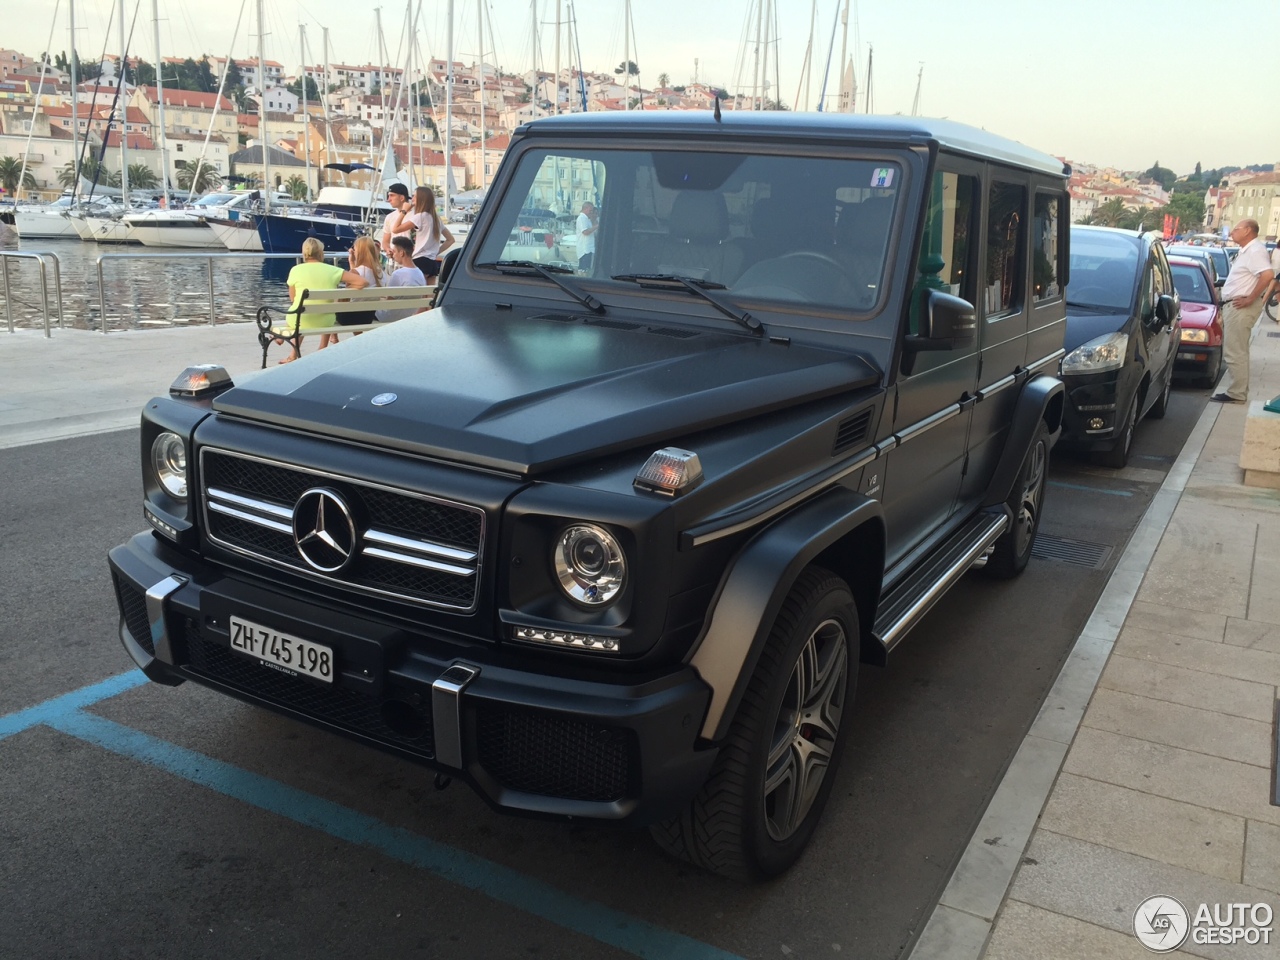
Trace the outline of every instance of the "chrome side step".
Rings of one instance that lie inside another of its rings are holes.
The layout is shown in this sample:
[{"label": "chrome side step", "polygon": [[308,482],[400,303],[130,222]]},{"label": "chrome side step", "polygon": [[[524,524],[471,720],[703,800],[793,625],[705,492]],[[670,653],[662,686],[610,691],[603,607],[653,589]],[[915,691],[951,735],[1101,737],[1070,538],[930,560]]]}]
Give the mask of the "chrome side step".
[{"label": "chrome side step", "polygon": [[928,611],[941,596],[988,551],[1009,525],[1009,519],[1005,513],[980,513],[965,524],[922,565],[881,599],[873,633],[887,654]]}]

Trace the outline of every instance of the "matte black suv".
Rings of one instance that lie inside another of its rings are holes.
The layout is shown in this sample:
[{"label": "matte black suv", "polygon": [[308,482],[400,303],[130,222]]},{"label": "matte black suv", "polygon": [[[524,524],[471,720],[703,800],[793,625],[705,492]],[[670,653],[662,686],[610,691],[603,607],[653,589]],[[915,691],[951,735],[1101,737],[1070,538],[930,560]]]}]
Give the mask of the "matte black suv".
[{"label": "matte black suv", "polygon": [[[860,660],[880,664],[913,624],[973,566],[1010,577],[1027,565],[1042,509],[1049,452],[1063,416],[1063,385],[1051,375],[1062,355],[1068,230],[1064,166],[1052,158],[962,125],[913,119],[781,114],[582,115],[539,121],[518,130],[467,245],[448,270],[437,309],[230,387],[220,369],[192,371],[144,410],[141,439],[147,531],[111,552],[124,647],[152,680],[173,685],[189,679],[461,777],[500,810],[647,824],[663,847],[720,873],[751,878],[783,871],[807,844],[835,779]],[[600,212],[589,269],[562,229],[588,199]]]}]

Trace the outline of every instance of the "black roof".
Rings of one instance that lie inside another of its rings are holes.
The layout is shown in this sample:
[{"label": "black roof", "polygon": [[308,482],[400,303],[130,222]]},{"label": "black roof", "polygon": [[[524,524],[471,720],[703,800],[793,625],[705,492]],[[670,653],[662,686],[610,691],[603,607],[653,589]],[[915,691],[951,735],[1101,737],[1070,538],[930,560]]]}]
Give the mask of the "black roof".
[{"label": "black roof", "polygon": [[909,145],[933,142],[950,151],[1003,162],[1060,177],[1069,176],[1069,168],[1057,158],[980,129],[952,121],[918,117],[779,111],[722,111],[722,120],[715,120],[712,111],[615,111],[569,114],[539,119],[521,126],[516,133],[583,135],[589,133],[623,133],[634,135],[639,131],[653,135],[714,136],[723,133],[739,137],[795,137],[825,139],[848,139],[883,145]]}]

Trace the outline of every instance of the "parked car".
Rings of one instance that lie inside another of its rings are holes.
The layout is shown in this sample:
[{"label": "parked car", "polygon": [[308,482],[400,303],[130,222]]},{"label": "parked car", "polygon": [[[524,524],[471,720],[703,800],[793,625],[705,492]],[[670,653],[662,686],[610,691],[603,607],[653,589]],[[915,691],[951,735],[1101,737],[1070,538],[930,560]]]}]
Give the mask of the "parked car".
[{"label": "parked car", "polygon": [[[1216,286],[1221,287],[1229,273],[1232,257],[1228,248],[1217,245],[1201,245],[1174,244],[1165,246],[1167,255],[1189,256],[1204,259],[1212,265],[1212,272]],[[1231,248],[1238,252],[1238,248]]]},{"label": "parked car", "polygon": [[1127,465],[1137,422],[1145,416],[1162,419],[1167,410],[1179,335],[1179,304],[1170,269],[1161,243],[1155,235],[1111,228],[1074,225],[1071,229],[1070,282],[1067,298],[1066,354],[1060,368],[1069,400],[1064,420],[1064,441],[1092,452],[1105,465],[1119,467]]},{"label": "parked car", "polygon": [[1181,308],[1181,328],[1180,343],[1175,362],[1175,374],[1187,376],[1205,381],[1211,386],[1216,383],[1221,371],[1223,334],[1221,315],[1221,297],[1207,264],[1199,258],[1170,255],[1168,259]]},{"label": "parked car", "polygon": [[[466,247],[446,258],[437,308],[231,386],[223,371],[195,370],[142,412],[144,514],[152,529],[110,552],[124,648],[150,679],[173,686],[189,680],[383,749],[465,782],[501,811],[649,826],[661,847],[715,872],[748,879],[780,873],[802,853],[830,795],[851,725],[859,661],[881,663],[934,602],[973,569],[1012,578],[1028,565],[1043,511],[1050,449],[1060,428],[1069,200],[1062,161],[977,129],[922,118],[720,111],[583,114],[538,120],[516,130]],[[555,202],[572,211],[589,199],[602,211],[591,268],[579,271],[530,259],[518,229],[523,209]]]}]

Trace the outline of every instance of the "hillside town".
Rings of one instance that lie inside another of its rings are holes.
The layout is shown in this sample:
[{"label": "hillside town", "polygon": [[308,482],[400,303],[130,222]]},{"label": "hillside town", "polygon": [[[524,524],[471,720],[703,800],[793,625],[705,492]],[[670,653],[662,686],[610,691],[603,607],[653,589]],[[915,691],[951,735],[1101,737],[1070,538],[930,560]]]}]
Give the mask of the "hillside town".
[{"label": "hillside town", "polygon": [[[272,185],[300,199],[312,197],[326,184],[366,188],[387,169],[382,157],[391,154],[397,176],[450,193],[486,189],[517,125],[559,112],[709,110],[719,100],[724,111],[774,105],[703,82],[675,85],[662,73],[652,87],[642,86],[631,60],[611,71],[559,70],[510,73],[493,64],[432,59],[406,83],[404,69],[373,64],[321,63],[289,71],[277,60],[165,57],[162,69],[178,78],[157,89],[153,65],[132,57],[121,71],[119,56],[107,55],[97,65],[78,60],[80,79],[73,93],[65,54],[50,64],[19,50],[0,50],[0,185],[22,198],[53,200],[74,184],[72,129],[89,144],[88,157],[101,159],[100,181],[109,186],[120,181],[119,137],[124,136],[133,188],[157,188],[163,170],[169,184],[199,193],[220,186],[260,187],[269,170]],[[1225,170],[1208,183],[1198,173],[1173,181],[1062,157],[1072,167],[1070,221],[1161,230],[1167,212],[1180,233],[1218,233],[1242,216],[1257,219],[1269,240],[1280,234],[1280,171],[1252,169]],[[334,172],[332,164],[374,168]],[[19,178],[23,157],[28,183],[19,190]],[[158,125],[163,114],[163,145]]]}]

